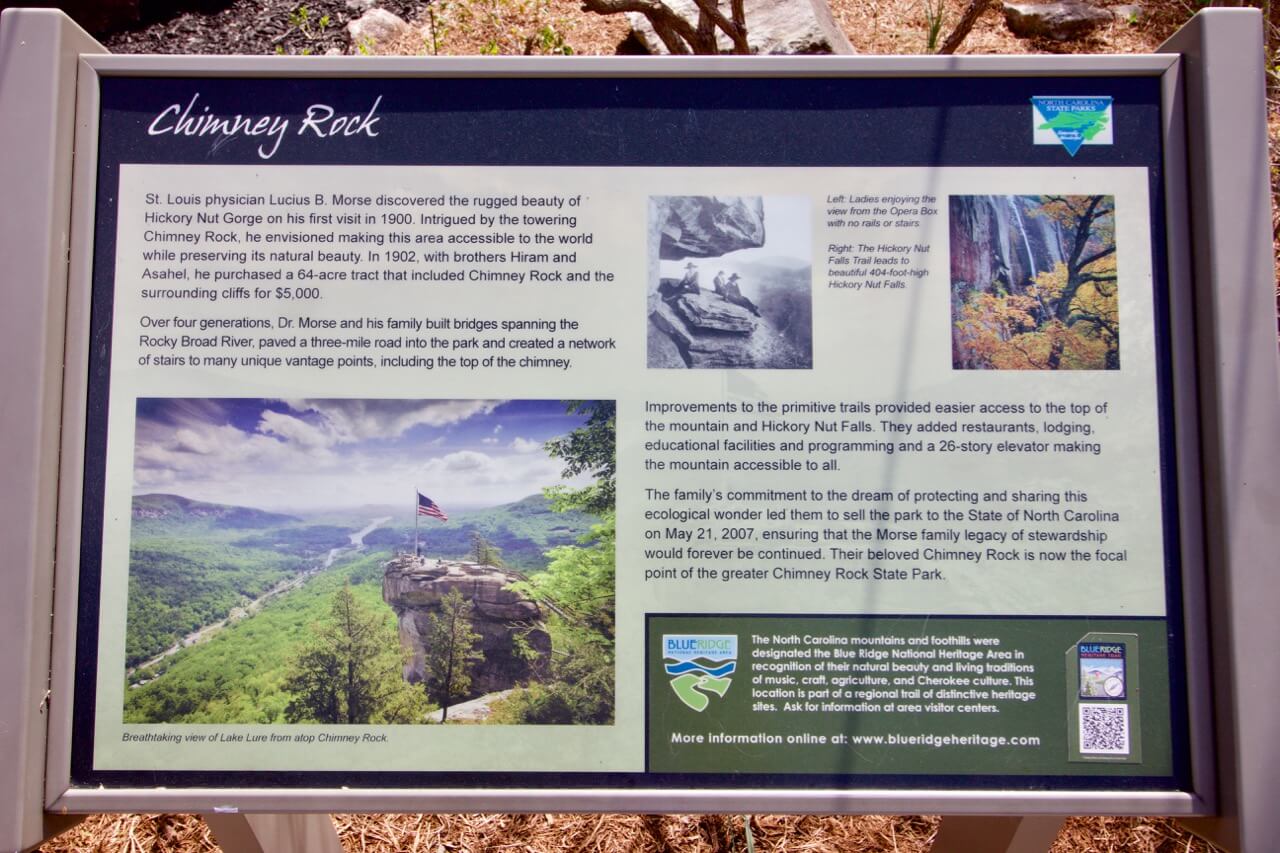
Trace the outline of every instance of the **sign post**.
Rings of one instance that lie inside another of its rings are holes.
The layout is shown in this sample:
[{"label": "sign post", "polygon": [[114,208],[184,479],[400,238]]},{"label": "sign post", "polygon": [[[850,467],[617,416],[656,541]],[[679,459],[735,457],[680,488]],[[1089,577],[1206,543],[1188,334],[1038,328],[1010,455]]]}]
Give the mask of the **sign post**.
[{"label": "sign post", "polygon": [[1275,753],[1277,733],[1267,705],[1280,686],[1280,669],[1253,659],[1249,650],[1280,642],[1280,627],[1267,613],[1265,602],[1274,597],[1275,583],[1267,570],[1275,535],[1271,518],[1276,496],[1246,460],[1268,458],[1269,439],[1280,426],[1275,389],[1275,337],[1271,297],[1260,292],[1274,276],[1273,246],[1258,226],[1270,220],[1264,114],[1254,108],[1265,92],[1264,77],[1248,60],[1262,50],[1262,28],[1251,13],[1223,15],[1216,13],[1197,17],[1162,48],[1181,56],[1186,70],[1180,81],[1187,103],[1186,135],[1190,164],[1188,209],[1195,266],[1196,305],[1204,463],[1205,545],[1209,567],[1207,595],[1218,763],[1219,817],[1186,822],[1230,849],[1266,849],[1277,830],[1277,818],[1262,794],[1280,781],[1280,771],[1263,757]]},{"label": "sign post", "polygon": [[[1267,617],[1266,438],[1277,421],[1260,69],[1214,70],[1259,30],[1256,13],[1202,13],[1159,56],[482,61],[123,57],[77,51],[74,162],[66,127],[53,131],[50,203],[73,235],[65,268],[43,251],[45,343],[21,343],[44,414],[24,445],[40,505],[26,511],[27,527],[58,537],[45,809],[201,811],[225,843],[277,848],[282,837],[336,839],[320,814],[334,810],[903,811],[947,814],[935,849],[1043,849],[1069,813],[1224,816],[1204,829],[1243,850],[1275,828],[1250,794],[1267,775],[1262,695],[1276,676],[1244,651],[1275,639]],[[38,597],[54,588],[37,547],[24,581]],[[7,12],[0,38],[59,20]],[[2,238],[23,259],[40,244],[15,225]],[[61,425],[60,467],[50,459],[50,423]],[[39,740],[28,702],[24,750]]]},{"label": "sign post", "polygon": [[59,11],[4,12],[0,33],[0,150],[0,185],[6,189],[0,211],[0,253],[5,258],[4,309],[0,314],[0,346],[3,352],[5,405],[0,408],[0,449],[7,482],[0,522],[0,541],[10,562],[4,574],[8,591],[0,603],[5,653],[0,661],[0,676],[10,687],[0,699],[4,761],[0,773],[0,847],[11,850],[36,843],[68,822],[44,810],[43,787],[47,722],[50,707],[49,678],[60,409],[62,390],[61,358],[66,295],[76,68],[82,54],[106,52]]}]

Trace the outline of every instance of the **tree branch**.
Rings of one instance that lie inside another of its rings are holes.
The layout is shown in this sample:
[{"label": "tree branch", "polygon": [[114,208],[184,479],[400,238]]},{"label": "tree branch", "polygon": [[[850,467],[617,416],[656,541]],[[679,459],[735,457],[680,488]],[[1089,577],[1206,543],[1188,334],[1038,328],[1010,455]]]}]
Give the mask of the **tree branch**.
[{"label": "tree branch", "polygon": [[609,15],[627,12],[639,12],[647,17],[664,44],[672,54],[686,55],[692,52],[691,48],[698,43],[697,33],[692,25],[659,0],[583,0],[582,10],[602,15]]},{"label": "tree branch", "polygon": [[698,42],[693,47],[695,54],[706,54],[718,52],[716,41],[715,23],[702,4],[698,3],[699,10],[696,27]]},{"label": "tree branch", "polygon": [[[741,38],[741,51],[744,55],[750,53],[750,49],[747,43],[748,32],[745,20],[745,11],[744,0],[730,0],[731,13],[733,22],[736,29]],[[737,43],[735,39],[735,47]]]},{"label": "tree branch", "polygon": [[980,16],[994,0],[971,0],[968,6],[956,26],[944,41],[938,51],[939,55],[949,55],[955,52],[970,32]]},{"label": "tree branch", "polygon": [[1019,353],[1033,369],[1044,369],[1043,365],[1039,364],[1032,358],[1030,353],[1022,346],[1020,341],[1014,340],[1010,340],[1010,348]]},{"label": "tree branch", "polygon": [[1115,252],[1115,245],[1113,244],[1109,247],[1101,250],[1093,255],[1078,262],[1078,268],[1082,269],[1099,260]]},{"label": "tree branch", "polygon": [[749,54],[743,0],[731,0],[732,21],[718,10],[718,0],[694,0],[699,10],[698,21],[696,27],[659,0],[582,0],[581,10],[601,15],[609,15],[627,12],[637,12],[645,15],[668,51],[674,55],[700,54],[711,55],[719,53],[715,31],[716,27],[726,34],[733,44],[732,52],[736,54]]},{"label": "tree branch", "polygon": [[[736,23],[724,17],[718,8],[718,0],[694,0],[700,11],[700,21],[704,15],[712,21],[716,27],[724,31],[734,44],[733,52],[737,54],[749,54],[750,50],[746,42],[745,25],[740,32]],[[710,39],[710,53],[718,53],[714,35]]]},{"label": "tree branch", "polygon": [[1079,270],[1084,266],[1078,261],[1088,244],[1092,224],[1096,217],[1095,211],[1103,196],[1089,196],[1086,210],[1077,213],[1068,202],[1068,209],[1076,214],[1075,233],[1072,250],[1068,262],[1068,270]]}]

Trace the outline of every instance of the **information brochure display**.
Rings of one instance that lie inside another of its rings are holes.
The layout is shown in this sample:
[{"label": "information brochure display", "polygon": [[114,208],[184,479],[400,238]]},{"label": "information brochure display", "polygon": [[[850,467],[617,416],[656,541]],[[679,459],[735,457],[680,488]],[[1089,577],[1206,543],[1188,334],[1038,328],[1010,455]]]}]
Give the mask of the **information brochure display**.
[{"label": "information brochure display", "polygon": [[1193,790],[1173,412],[1162,77],[1157,73],[857,77],[835,65],[808,74],[656,77],[584,66],[582,75],[273,76],[260,64],[232,75],[119,73],[102,60],[82,92],[93,244],[83,269],[87,395],[71,772],[72,787],[346,788],[445,790],[794,791],[898,790],[1184,792]]}]

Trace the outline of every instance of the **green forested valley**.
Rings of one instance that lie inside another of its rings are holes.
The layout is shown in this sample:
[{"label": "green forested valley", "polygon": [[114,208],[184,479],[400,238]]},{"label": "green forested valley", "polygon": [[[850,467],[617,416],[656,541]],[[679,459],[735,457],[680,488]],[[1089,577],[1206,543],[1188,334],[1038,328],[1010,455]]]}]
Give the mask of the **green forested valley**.
[{"label": "green forested valley", "polygon": [[308,525],[296,517],[247,508],[194,501],[174,495],[142,495],[133,499],[126,648],[126,666],[134,667],[173,646],[186,634],[222,619],[276,585],[320,564],[330,549],[350,545],[348,534],[361,526]]},{"label": "green forested valley", "polygon": [[395,614],[381,601],[381,565],[389,555],[385,552],[362,554],[356,560],[340,562],[288,594],[275,599],[251,617],[229,625],[207,641],[178,652],[160,664],[163,674],[140,686],[127,689],[124,713],[125,723],[163,722],[178,723],[282,723],[290,695],[281,690],[296,652],[311,636],[313,626],[327,618],[335,595],[346,584],[357,601],[384,616],[390,636],[395,637]]},{"label": "green forested valley", "polygon": [[238,548],[228,543],[189,542],[178,539],[137,538],[131,548],[126,655],[126,666],[133,667],[164,651],[192,631],[227,617],[237,606],[262,594],[277,584],[305,568],[306,562],[293,555],[255,549]]}]

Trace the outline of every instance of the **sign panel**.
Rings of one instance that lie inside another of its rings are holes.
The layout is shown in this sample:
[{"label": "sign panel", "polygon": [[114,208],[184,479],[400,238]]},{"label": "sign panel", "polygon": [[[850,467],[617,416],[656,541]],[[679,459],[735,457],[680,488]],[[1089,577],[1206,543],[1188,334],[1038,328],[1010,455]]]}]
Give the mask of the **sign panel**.
[{"label": "sign panel", "polygon": [[428,788],[1190,790],[1190,760],[1170,391],[1161,90],[1159,77],[396,78],[100,77],[89,387],[72,784]]}]

